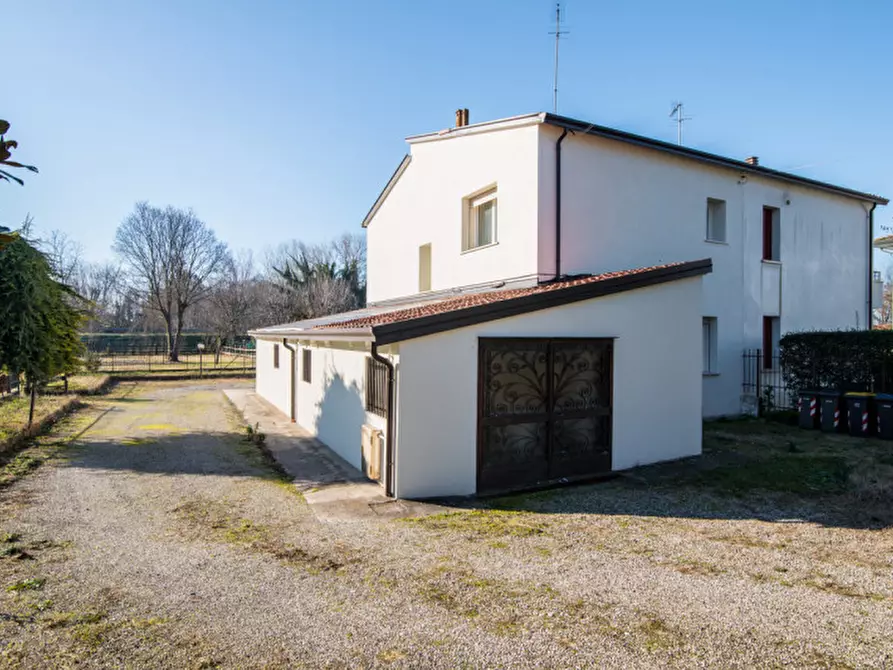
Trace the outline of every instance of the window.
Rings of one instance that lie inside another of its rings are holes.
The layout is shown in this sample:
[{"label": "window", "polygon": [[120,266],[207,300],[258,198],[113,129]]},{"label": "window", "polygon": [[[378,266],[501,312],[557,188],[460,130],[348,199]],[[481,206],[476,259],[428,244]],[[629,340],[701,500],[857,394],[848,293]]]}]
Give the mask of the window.
[{"label": "window", "polygon": [[772,207],[763,207],[763,260],[780,261],[780,210]]},{"label": "window", "polygon": [[387,418],[388,400],[388,368],[382,363],[368,356],[366,360],[365,393],[365,407],[366,411],[381,417]]},{"label": "window", "polygon": [[431,291],[431,243],[419,246],[419,292]]},{"label": "window", "polygon": [[312,367],[312,353],[310,349],[305,348],[302,352],[302,380],[307,383],[311,383],[312,377],[311,373]]},{"label": "window", "polygon": [[775,369],[775,362],[778,356],[778,352],[780,336],[780,321],[779,317],[763,316],[763,369]]},{"label": "window", "polygon": [[717,374],[717,317],[703,317],[703,374]]},{"label": "window", "polygon": [[463,236],[462,251],[468,251],[496,243],[497,207],[496,189],[494,188],[466,199],[466,211],[463,218]]},{"label": "window", "polygon": [[274,369],[279,369],[279,344],[273,344],[273,365]]},{"label": "window", "polygon": [[726,203],[724,200],[712,199],[707,199],[707,206],[706,240],[716,242],[726,242]]}]

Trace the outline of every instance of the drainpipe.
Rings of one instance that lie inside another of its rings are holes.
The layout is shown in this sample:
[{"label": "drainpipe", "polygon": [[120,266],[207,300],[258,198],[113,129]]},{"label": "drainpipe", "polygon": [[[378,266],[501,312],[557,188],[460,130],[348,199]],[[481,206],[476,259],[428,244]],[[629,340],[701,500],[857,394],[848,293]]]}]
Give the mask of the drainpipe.
[{"label": "drainpipe", "polygon": [[385,450],[385,486],[386,496],[394,497],[394,468],[393,449],[395,430],[395,371],[393,363],[379,353],[377,344],[373,342],[371,346],[371,357],[385,366],[388,372],[387,387],[387,416]]},{"label": "drainpipe", "polygon": [[555,175],[556,182],[555,189],[556,194],[555,199],[556,206],[555,217],[555,233],[556,237],[555,256],[555,280],[561,276],[561,145],[568,133],[568,129],[565,128],[556,143],[555,150],[555,158],[556,162]]},{"label": "drainpipe", "polygon": [[868,308],[867,312],[868,330],[871,330],[873,326],[873,223],[874,211],[878,204],[875,201],[872,205],[868,213],[869,217],[868,236]]},{"label": "drainpipe", "polygon": [[290,370],[290,418],[292,423],[296,423],[295,404],[295,374],[296,352],[296,347],[293,347],[288,344],[287,338],[283,338],[282,343],[284,348],[291,352],[290,359],[291,359]]}]

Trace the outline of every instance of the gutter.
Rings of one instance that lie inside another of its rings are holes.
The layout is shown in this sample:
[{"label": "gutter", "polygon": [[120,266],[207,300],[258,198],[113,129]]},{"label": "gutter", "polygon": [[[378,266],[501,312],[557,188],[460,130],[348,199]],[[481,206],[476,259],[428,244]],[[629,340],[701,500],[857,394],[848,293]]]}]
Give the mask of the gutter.
[{"label": "gutter", "polygon": [[388,371],[387,390],[387,415],[385,457],[385,491],[387,496],[394,497],[394,466],[393,449],[395,429],[395,371],[393,363],[379,353],[377,343],[373,342],[371,348],[371,355],[373,359],[385,366]]},{"label": "gutter", "polygon": [[867,285],[868,289],[867,314],[867,329],[872,331],[873,325],[873,233],[874,211],[879,203],[873,202],[868,212],[868,278]]},{"label": "gutter", "polygon": [[283,337],[282,342],[284,348],[291,352],[290,359],[291,359],[290,368],[290,419],[292,423],[296,423],[295,405],[296,387],[295,374],[296,352],[296,347],[293,347],[288,344],[287,338]]},{"label": "gutter", "polygon": [[332,328],[321,328],[317,330],[288,330],[284,329],[267,331],[263,330],[249,331],[249,335],[256,338],[276,341],[284,337],[290,337],[294,339],[318,341],[372,342],[374,338],[371,329],[367,328],[344,329]]},{"label": "gutter", "polygon": [[556,143],[555,148],[555,158],[556,162],[555,173],[556,184],[555,187],[555,201],[556,205],[555,220],[555,280],[561,276],[561,145],[570,130],[564,128],[562,133]]}]

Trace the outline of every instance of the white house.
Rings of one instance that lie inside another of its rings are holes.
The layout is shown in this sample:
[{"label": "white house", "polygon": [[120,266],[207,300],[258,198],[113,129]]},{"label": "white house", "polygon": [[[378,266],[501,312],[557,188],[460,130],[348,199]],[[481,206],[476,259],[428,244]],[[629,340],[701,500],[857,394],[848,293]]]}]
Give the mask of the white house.
[{"label": "white house", "polygon": [[806,328],[866,327],[871,316],[871,224],[874,208],[886,199],[764,168],[754,159],[738,161],[554,115],[536,114],[472,125],[460,109],[455,128],[407,138],[411,148],[366,216],[368,265],[367,308],[354,313],[257,330],[257,391],[398,497],[461,495],[524,487],[700,453],[701,417],[741,412],[742,350],[748,346],[773,350],[781,332]]}]

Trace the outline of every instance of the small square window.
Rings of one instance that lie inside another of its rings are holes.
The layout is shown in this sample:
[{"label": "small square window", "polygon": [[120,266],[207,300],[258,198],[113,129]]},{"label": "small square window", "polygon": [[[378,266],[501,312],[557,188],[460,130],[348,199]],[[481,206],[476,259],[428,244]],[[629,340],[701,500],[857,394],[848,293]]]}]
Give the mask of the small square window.
[{"label": "small square window", "polygon": [[302,353],[302,381],[310,384],[312,380],[312,354],[311,350],[305,348]]},{"label": "small square window", "polygon": [[717,199],[707,199],[707,213],[706,240],[716,242],[726,242],[726,201]]},{"label": "small square window", "polygon": [[279,345],[274,343],[273,348],[273,365],[274,369],[279,369]]},{"label": "small square window", "polygon": [[717,317],[703,317],[703,374],[715,374],[718,372],[717,363]]},{"label": "small square window", "polygon": [[466,199],[466,211],[463,218],[463,239],[462,250],[467,251],[496,243],[497,205],[496,188],[486,191],[476,196]]}]

